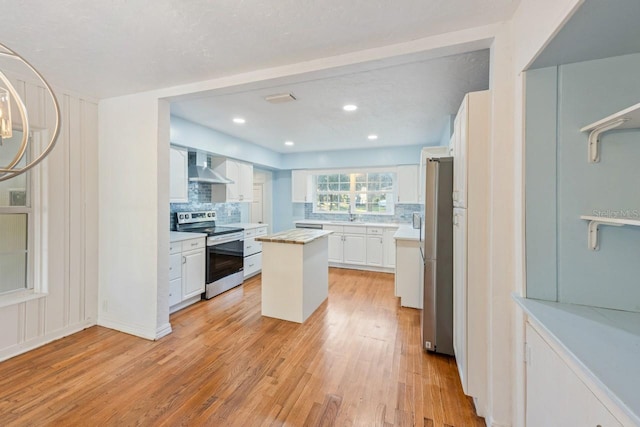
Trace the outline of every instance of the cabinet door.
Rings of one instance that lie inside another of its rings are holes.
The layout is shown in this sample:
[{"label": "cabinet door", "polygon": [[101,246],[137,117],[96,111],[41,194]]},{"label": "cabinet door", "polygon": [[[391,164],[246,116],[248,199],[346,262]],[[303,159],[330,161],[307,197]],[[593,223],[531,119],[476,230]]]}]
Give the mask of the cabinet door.
[{"label": "cabinet door", "polygon": [[384,257],[383,266],[391,268],[395,267],[396,263],[396,247],[395,240],[393,237],[397,230],[396,228],[387,228],[384,230],[383,237],[384,241],[383,246],[383,253]]},{"label": "cabinet door", "polygon": [[350,235],[344,234],[344,264],[351,264],[362,265],[366,264],[366,235]]},{"label": "cabinet door", "polygon": [[238,162],[236,164],[238,168],[239,181],[237,187],[238,194],[237,196],[239,201],[247,202],[251,202],[253,199],[253,166],[250,164]]},{"label": "cabinet door", "polygon": [[176,278],[178,279],[174,279],[169,282],[169,307],[174,306],[182,301],[182,281],[181,277]]},{"label": "cabinet door", "polygon": [[419,165],[404,165],[397,167],[397,203],[419,203],[418,196],[418,185]]},{"label": "cabinet door", "polygon": [[170,202],[175,203],[184,203],[188,202],[188,154],[186,149],[170,147]]},{"label": "cabinet door", "polygon": [[466,207],[467,178],[468,162],[467,154],[468,148],[468,137],[467,133],[468,125],[468,113],[467,109],[468,101],[468,95],[465,97],[454,122],[454,175],[453,196],[454,206],[459,207]]},{"label": "cabinet door", "polygon": [[372,266],[383,266],[383,256],[384,252],[383,237],[377,236],[367,236],[366,253],[366,264]]},{"label": "cabinet door", "polygon": [[312,177],[307,170],[292,170],[292,203],[301,203],[312,202],[311,194],[311,181]]},{"label": "cabinet door", "polygon": [[468,394],[467,371],[467,330],[467,247],[466,224],[466,210],[462,209],[454,208],[453,229],[453,295],[454,313],[453,317],[454,337],[454,351],[463,389],[466,395]]},{"label": "cabinet door", "polygon": [[328,261],[332,262],[341,263],[343,262],[343,234],[333,233],[328,236]]},{"label": "cabinet door", "polygon": [[205,288],[205,250],[194,250],[196,251],[183,252],[182,257],[183,266],[182,271],[182,296],[184,300],[204,292]]},{"label": "cabinet door", "polygon": [[527,324],[526,337],[528,357],[526,369],[526,425],[531,427],[542,426],[623,426],[620,422],[616,419],[560,357],[534,329],[531,325]]}]

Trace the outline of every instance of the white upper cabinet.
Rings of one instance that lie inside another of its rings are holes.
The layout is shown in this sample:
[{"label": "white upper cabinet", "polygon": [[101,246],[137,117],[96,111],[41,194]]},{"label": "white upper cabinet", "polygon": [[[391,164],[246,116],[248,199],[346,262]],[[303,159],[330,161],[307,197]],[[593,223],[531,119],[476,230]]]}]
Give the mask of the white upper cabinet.
[{"label": "white upper cabinet", "polygon": [[419,168],[418,165],[403,165],[397,167],[397,203],[419,203],[418,187],[419,188],[418,182]]},{"label": "white upper cabinet", "polygon": [[453,201],[455,207],[467,208],[469,191],[468,179],[469,169],[485,168],[486,164],[479,162],[480,156],[469,157],[470,146],[479,147],[488,147],[489,129],[489,98],[488,91],[468,93],[464,98],[454,122],[453,147],[454,164]]},{"label": "white upper cabinet", "polygon": [[170,146],[170,203],[188,203],[188,154],[186,149]]},{"label": "white upper cabinet", "polygon": [[292,203],[303,203],[312,202],[312,175],[310,171],[304,170],[292,170]]},{"label": "white upper cabinet", "polygon": [[212,158],[212,167],[216,172],[233,181],[231,184],[212,184],[212,202],[251,202],[253,199],[253,165],[246,163],[224,158],[218,158]]}]

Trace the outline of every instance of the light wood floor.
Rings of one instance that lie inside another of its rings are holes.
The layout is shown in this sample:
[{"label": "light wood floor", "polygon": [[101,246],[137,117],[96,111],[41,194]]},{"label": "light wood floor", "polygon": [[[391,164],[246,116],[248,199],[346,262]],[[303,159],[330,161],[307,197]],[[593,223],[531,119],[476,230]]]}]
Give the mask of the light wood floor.
[{"label": "light wood floor", "polygon": [[262,317],[260,313],[260,276],[212,300],[199,303],[171,316],[174,333],[155,343],[100,327],[91,328],[0,364],[0,425],[176,425],[247,426],[262,425],[317,426],[484,426],[483,420],[474,416],[471,401],[462,394],[453,358],[423,353],[420,348],[419,311],[401,307],[393,295],[394,275],[331,268],[329,298],[303,325]]}]

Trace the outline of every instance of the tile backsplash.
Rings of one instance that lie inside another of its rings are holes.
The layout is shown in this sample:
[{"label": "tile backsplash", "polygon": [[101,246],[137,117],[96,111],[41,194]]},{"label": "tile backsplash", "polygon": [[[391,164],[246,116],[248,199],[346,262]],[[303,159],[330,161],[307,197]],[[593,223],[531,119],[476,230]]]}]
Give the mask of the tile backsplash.
[{"label": "tile backsplash", "polygon": [[[410,223],[412,220],[412,214],[415,212],[421,212],[423,209],[423,205],[419,204],[399,204],[395,206],[395,211],[394,215],[375,215],[371,214],[363,215],[356,215],[356,218],[365,222],[388,223]],[[313,213],[313,203],[304,203],[304,219],[337,221],[349,221],[349,214],[330,213]]]},{"label": "tile backsplash", "polygon": [[176,223],[175,212],[182,212],[205,211],[211,210],[215,211],[217,216],[216,223],[220,225],[241,222],[241,203],[211,203],[211,188],[212,184],[191,182],[189,185],[189,203],[170,203],[170,230],[176,230]]}]

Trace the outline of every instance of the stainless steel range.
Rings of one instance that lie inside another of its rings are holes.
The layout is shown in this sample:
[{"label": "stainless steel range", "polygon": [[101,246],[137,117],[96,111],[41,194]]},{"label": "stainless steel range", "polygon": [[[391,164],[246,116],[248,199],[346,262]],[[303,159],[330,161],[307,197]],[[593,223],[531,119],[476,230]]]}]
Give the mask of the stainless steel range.
[{"label": "stainless steel range", "polygon": [[209,299],[243,283],[243,264],[244,258],[243,229],[235,227],[216,226],[216,211],[201,211],[197,212],[176,212],[177,231],[186,232],[208,233],[206,257],[206,288],[203,298]]}]

